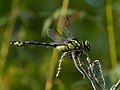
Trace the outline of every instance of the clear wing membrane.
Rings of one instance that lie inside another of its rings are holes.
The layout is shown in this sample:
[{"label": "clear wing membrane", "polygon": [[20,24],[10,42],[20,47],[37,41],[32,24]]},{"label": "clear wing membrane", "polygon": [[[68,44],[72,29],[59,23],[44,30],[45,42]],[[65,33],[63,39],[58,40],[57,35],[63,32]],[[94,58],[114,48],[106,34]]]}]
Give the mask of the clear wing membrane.
[{"label": "clear wing membrane", "polygon": [[65,38],[60,35],[60,33],[53,29],[48,29],[47,33],[48,37],[52,39],[53,41],[58,42],[64,42],[65,40]]},{"label": "clear wing membrane", "polygon": [[58,23],[58,27],[62,29],[65,34],[66,34],[68,38],[70,38],[74,37],[74,34],[70,27],[70,23],[69,18],[64,16],[60,16]]}]

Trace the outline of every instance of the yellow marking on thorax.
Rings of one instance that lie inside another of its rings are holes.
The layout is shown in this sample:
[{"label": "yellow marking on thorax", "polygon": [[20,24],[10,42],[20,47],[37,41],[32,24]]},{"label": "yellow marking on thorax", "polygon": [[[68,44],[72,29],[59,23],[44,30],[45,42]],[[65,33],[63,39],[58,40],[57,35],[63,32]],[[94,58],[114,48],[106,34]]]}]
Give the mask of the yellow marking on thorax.
[{"label": "yellow marking on thorax", "polygon": [[81,46],[81,44],[77,41],[75,39],[75,43],[79,46]]},{"label": "yellow marking on thorax", "polygon": [[57,46],[56,49],[60,51],[67,51],[68,50],[67,46],[63,45],[61,46]]},{"label": "yellow marking on thorax", "polygon": [[81,45],[81,49],[84,49],[84,44],[82,40]]},{"label": "yellow marking on thorax", "polygon": [[76,47],[70,43],[69,42],[68,46],[70,50],[72,50]]}]

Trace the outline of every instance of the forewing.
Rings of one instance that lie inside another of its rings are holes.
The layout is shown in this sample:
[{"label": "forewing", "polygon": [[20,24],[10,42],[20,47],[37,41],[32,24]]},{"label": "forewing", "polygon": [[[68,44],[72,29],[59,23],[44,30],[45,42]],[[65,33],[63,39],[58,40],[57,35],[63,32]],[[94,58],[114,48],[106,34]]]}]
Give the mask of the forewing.
[{"label": "forewing", "polygon": [[71,38],[74,37],[74,34],[70,27],[70,22],[68,17],[64,16],[60,16],[59,19],[58,23],[58,27],[62,29],[63,31],[67,36],[67,37]]},{"label": "forewing", "polygon": [[60,35],[60,33],[53,29],[48,29],[47,33],[48,37],[52,39],[53,41],[58,42],[64,42],[65,40],[65,38]]}]

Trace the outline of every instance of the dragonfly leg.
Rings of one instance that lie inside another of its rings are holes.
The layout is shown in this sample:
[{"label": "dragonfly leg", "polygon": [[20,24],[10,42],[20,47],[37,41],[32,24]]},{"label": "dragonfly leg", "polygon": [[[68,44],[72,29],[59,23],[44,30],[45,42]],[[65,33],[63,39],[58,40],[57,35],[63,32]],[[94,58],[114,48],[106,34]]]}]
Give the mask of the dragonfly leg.
[{"label": "dragonfly leg", "polygon": [[63,57],[64,59],[64,55],[65,57],[68,52],[64,52],[61,57],[59,61],[59,64],[58,65],[56,77],[58,77],[59,73],[60,73],[62,61],[64,60]]},{"label": "dragonfly leg", "polygon": [[[81,66],[80,64],[80,62],[77,62],[77,60],[79,57],[82,54],[79,52],[79,55],[77,51],[77,55],[76,52],[74,52],[72,53],[73,62],[74,62],[74,64],[77,69],[83,76],[84,79],[85,79],[85,75],[84,72],[80,69],[79,65]],[[79,65],[78,65],[79,64]]]},{"label": "dragonfly leg", "polygon": [[72,54],[70,52],[69,57],[71,60],[72,58]]}]

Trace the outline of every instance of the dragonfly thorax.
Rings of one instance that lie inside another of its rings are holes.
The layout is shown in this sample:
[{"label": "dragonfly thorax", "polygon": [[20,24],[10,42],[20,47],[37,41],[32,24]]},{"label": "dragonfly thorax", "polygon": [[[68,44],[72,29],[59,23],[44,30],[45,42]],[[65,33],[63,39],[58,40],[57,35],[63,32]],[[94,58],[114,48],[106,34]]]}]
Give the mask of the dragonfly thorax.
[{"label": "dragonfly thorax", "polygon": [[89,41],[85,41],[79,40],[76,38],[72,38],[71,40],[64,42],[64,44],[56,46],[56,49],[63,52],[71,51],[76,50],[82,51],[87,49],[89,51],[91,47],[91,45]]}]

